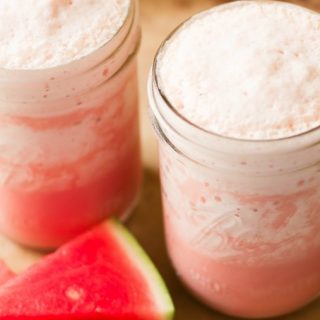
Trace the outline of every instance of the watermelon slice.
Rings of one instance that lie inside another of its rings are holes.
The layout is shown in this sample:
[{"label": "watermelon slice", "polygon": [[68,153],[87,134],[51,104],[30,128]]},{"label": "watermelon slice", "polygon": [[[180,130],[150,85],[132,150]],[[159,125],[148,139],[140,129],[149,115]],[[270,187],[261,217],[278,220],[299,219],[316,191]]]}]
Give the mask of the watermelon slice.
[{"label": "watermelon slice", "polygon": [[38,263],[0,288],[0,319],[78,319],[87,320],[91,319],[120,320],[150,320],[171,319],[173,315],[173,304],[164,283],[155,267],[134,238],[122,225],[115,221],[111,220],[80,236],[63,246],[54,253],[47,256]]},{"label": "watermelon slice", "polygon": [[0,286],[7,282],[9,280],[15,277],[15,275],[7,266],[4,262],[5,261],[0,260]]}]

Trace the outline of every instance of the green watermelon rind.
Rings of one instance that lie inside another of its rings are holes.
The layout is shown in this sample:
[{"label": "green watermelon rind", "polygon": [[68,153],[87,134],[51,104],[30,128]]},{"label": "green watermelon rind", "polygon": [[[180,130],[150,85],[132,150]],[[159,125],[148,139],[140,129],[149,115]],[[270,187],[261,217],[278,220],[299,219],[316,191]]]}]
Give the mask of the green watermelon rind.
[{"label": "green watermelon rind", "polygon": [[168,320],[173,319],[175,311],[173,303],[170,295],[166,285],[160,274],[155,266],[144,250],[138,242],[134,237],[121,223],[114,219],[109,221],[108,225],[109,224],[114,235],[124,249],[129,258],[138,268],[146,279],[153,297],[155,298],[155,302],[159,315],[163,315],[163,320]]}]

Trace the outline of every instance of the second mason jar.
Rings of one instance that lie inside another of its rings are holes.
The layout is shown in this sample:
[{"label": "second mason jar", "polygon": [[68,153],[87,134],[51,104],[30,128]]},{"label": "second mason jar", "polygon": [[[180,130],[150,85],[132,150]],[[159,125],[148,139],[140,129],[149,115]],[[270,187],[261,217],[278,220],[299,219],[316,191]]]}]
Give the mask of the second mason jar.
[{"label": "second mason jar", "polygon": [[[138,11],[135,1],[120,1],[126,14],[121,25],[111,39],[93,51],[73,61],[50,67],[15,70],[11,68],[0,68],[0,147],[1,151],[0,170],[0,230],[11,238],[23,244],[34,247],[51,248],[57,246],[111,215],[125,218],[138,201],[141,176],[141,167],[139,143],[137,83],[135,58],[140,38],[140,32],[138,22]],[[97,16],[90,25],[105,26],[95,36],[115,28],[117,10],[111,6],[118,5],[111,1],[101,1],[101,7],[96,7],[98,2],[85,2],[56,3],[54,8],[44,1],[43,5],[49,8],[41,14],[49,14],[48,28],[51,33],[45,34],[44,42],[50,47],[50,37],[60,37],[60,33],[66,32],[80,21],[76,19],[78,12],[88,10],[87,19]],[[74,55],[78,46],[86,50],[94,41],[91,28],[88,40],[85,36],[86,29],[82,30],[77,28],[72,37],[79,35],[78,43],[71,37],[67,44],[53,43],[51,47],[58,46],[56,54]],[[110,21],[99,21],[102,9],[108,14],[112,8],[115,13]],[[34,52],[30,64],[35,62],[44,49],[40,46],[38,52]],[[30,24],[34,16],[30,8],[23,6],[20,11],[27,10]],[[15,62],[30,57],[24,52],[20,52],[26,56],[16,58]],[[11,6],[8,6],[8,14],[21,14],[10,11]],[[42,19],[42,15],[35,18],[35,22]],[[50,49],[46,59],[51,59]],[[65,22],[65,14],[70,15]],[[36,2],[35,12],[39,9]],[[40,29],[37,36],[42,36]],[[33,44],[29,43],[31,51]]]},{"label": "second mason jar", "polygon": [[[317,125],[309,130],[286,137],[271,139],[254,139],[234,137],[214,132],[206,127],[212,119],[213,126],[231,121],[232,111],[229,107],[235,101],[234,109],[244,102],[241,112],[245,113],[252,102],[254,91],[258,88],[258,98],[262,97],[261,103],[268,102],[270,91],[281,103],[277,90],[283,95],[293,88],[285,82],[277,82],[272,91],[259,86],[260,82],[250,82],[252,86],[246,86],[247,79],[256,79],[254,74],[245,75],[242,83],[236,80],[248,70],[253,70],[261,77],[255,59],[260,63],[263,73],[272,63],[272,47],[265,51],[266,37],[272,34],[272,26],[264,20],[276,22],[277,14],[289,12],[292,17],[298,12],[300,18],[305,14],[319,21],[318,15],[290,5],[272,2],[239,1],[205,12],[186,22],[169,37],[159,50],[150,76],[148,89],[152,120],[159,142],[161,184],[166,238],[169,254],[179,277],[194,294],[213,308],[231,315],[251,318],[276,316],[297,310],[320,295],[320,129]],[[238,22],[238,28],[248,26],[248,38],[260,28],[268,30],[262,36],[263,52],[253,51],[253,58],[249,57],[251,41],[246,47],[246,33],[229,26]],[[239,123],[239,132],[246,134],[240,121],[248,121],[238,116],[229,131],[234,133]],[[265,86],[274,85],[272,69],[262,75],[267,78]],[[276,53],[278,72],[281,67],[281,42]],[[208,105],[210,96],[215,103],[221,96],[225,104],[221,106]],[[234,63],[232,78],[224,77]],[[233,99],[233,94],[244,92],[245,85],[247,91],[237,99]],[[211,60],[217,51],[221,61]],[[206,110],[205,117],[198,116],[201,108]],[[265,118],[274,113],[262,110]],[[257,21],[247,18],[251,15],[259,17]],[[234,20],[221,18],[231,14]],[[279,125],[274,134],[282,133]],[[209,114],[212,108],[218,109],[216,113]],[[197,32],[205,29],[208,23],[208,32]],[[294,105],[287,113],[288,118]],[[212,72],[219,67],[220,72]],[[276,80],[281,75],[275,73]],[[232,45],[239,46],[237,51]],[[222,116],[218,113],[223,108]]]}]

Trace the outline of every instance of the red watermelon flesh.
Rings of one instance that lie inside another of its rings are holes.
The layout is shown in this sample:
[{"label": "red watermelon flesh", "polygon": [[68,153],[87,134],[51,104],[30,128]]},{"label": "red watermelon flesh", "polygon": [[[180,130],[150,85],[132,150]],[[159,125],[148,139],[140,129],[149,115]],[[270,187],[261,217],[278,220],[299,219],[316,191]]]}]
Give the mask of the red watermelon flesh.
[{"label": "red watermelon flesh", "polygon": [[15,275],[7,266],[1,259],[0,261],[0,286],[7,282],[9,280],[15,277]]},{"label": "red watermelon flesh", "polygon": [[54,253],[47,256],[38,263],[0,288],[0,319],[72,319],[141,320],[150,320],[171,319],[173,315],[173,306],[169,294],[159,274],[152,263],[130,233],[117,222],[112,220],[80,236],[63,246]]}]

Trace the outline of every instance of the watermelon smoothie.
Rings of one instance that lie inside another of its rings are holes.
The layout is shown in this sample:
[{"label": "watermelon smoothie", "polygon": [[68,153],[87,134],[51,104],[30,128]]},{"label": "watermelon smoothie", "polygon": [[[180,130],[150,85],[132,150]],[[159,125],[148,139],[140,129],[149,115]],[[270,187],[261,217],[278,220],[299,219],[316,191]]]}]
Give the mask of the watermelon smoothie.
[{"label": "watermelon smoothie", "polygon": [[18,1],[4,1],[0,3],[1,38],[0,45],[0,143],[1,147],[0,166],[0,230],[13,239],[25,245],[46,248],[57,246],[111,215],[125,218],[138,201],[141,176],[141,166],[139,144],[138,106],[135,56],[140,38],[136,5],[134,1],[42,1],[27,0],[22,3]]},{"label": "watermelon smoothie", "polygon": [[178,275],[187,287],[200,299],[213,308],[231,315],[250,318],[266,318],[292,312],[317,298],[320,293],[320,124],[318,94],[320,83],[320,69],[318,59],[320,16],[316,13],[293,5],[269,1],[240,1],[218,7],[193,17],[174,32],[160,48],[149,80],[149,97],[154,126],[159,138],[161,180],[166,236],[169,253]]}]

